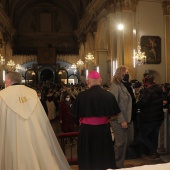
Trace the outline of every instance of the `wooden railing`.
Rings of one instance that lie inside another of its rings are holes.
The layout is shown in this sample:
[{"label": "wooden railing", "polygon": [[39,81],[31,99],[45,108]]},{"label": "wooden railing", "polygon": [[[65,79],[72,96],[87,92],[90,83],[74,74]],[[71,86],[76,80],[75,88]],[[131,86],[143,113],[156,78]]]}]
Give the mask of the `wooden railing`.
[{"label": "wooden railing", "polygon": [[70,132],[68,133],[62,133],[57,135],[58,140],[65,155],[70,165],[71,164],[77,164],[78,159],[77,158],[77,144],[78,136],[78,132]]}]

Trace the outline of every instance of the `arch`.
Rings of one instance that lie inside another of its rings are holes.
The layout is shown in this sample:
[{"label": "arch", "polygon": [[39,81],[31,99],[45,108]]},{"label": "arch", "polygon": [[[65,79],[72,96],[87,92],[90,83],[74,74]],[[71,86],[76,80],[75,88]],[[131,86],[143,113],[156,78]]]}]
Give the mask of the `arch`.
[{"label": "arch", "polygon": [[38,69],[38,82],[40,83],[46,81],[50,81],[55,82],[55,69],[49,66],[44,66]]},{"label": "arch", "polygon": [[37,72],[33,69],[28,69],[25,73],[25,85],[30,86],[35,86],[37,82]]},{"label": "arch", "polygon": [[62,68],[58,70],[57,75],[57,83],[61,83],[68,84],[68,71],[64,68]]},{"label": "arch", "polygon": [[68,76],[68,82],[69,84],[73,84],[74,85],[79,83],[79,78],[76,74],[72,74]]}]

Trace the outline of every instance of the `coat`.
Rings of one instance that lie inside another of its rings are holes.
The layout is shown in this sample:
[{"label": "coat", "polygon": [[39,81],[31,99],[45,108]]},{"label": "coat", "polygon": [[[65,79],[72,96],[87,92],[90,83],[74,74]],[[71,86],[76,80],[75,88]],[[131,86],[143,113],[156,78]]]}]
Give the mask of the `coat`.
[{"label": "coat", "polygon": [[113,81],[109,90],[113,95],[114,93],[114,95],[119,106],[120,110],[122,114],[121,113],[118,117],[118,123],[121,123],[125,121],[128,123],[131,121],[132,113],[132,99],[130,94],[127,89],[123,84],[122,82],[119,84],[117,84],[115,83]]},{"label": "coat", "polygon": [[163,105],[163,101],[162,88],[158,85],[156,84],[142,90],[141,98],[140,99],[137,103],[137,108],[140,108],[141,112],[140,117],[140,121],[145,122],[149,122],[162,121],[164,118]]}]

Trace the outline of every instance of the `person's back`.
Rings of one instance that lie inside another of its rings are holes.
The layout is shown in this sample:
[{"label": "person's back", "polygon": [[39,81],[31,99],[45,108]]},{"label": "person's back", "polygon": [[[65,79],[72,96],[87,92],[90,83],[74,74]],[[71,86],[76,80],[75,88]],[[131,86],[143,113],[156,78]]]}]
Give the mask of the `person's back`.
[{"label": "person's back", "polygon": [[[79,100],[80,107],[76,109],[81,109],[77,111],[81,116],[82,117],[92,117],[96,116],[98,117],[111,114],[109,113],[110,109],[112,109],[116,108],[114,102],[112,103],[110,103],[110,101],[115,99],[113,95],[109,92],[105,90],[99,86],[92,86],[91,88],[87,90],[82,92],[77,96],[77,100]],[[117,103],[116,104],[117,106]]]},{"label": "person's back", "polygon": [[154,85],[153,77],[148,77],[146,80],[148,85],[147,87],[143,89],[142,94],[140,99],[137,103],[137,107],[140,108],[141,111],[140,116],[140,140],[142,143],[147,149],[146,152],[142,147],[141,152],[141,154],[150,155],[146,157],[148,158],[146,159],[157,159],[159,158],[159,154],[157,153],[158,145],[158,139],[160,127],[164,118],[163,105],[162,89],[159,85],[155,84]]},{"label": "person's back", "polygon": [[117,116],[120,111],[114,95],[100,87],[101,81],[100,74],[95,71],[91,71],[88,76],[87,82],[89,89],[78,94],[78,95],[72,106],[70,111],[74,116],[79,118],[80,125],[79,129],[78,144],[78,160],[79,170],[105,170],[109,168],[116,168],[113,145],[110,128],[109,122],[109,118],[113,116]]},{"label": "person's back", "polygon": [[40,91],[37,91],[37,94],[39,98],[44,109],[47,115],[48,115],[48,110],[46,102],[43,96],[42,96]]},{"label": "person's back", "polygon": [[62,170],[64,169],[69,170],[71,169],[62,151],[54,133],[51,126],[43,107],[37,95],[36,91],[23,85],[20,85],[20,81],[14,81],[18,74],[19,73],[13,72],[6,75],[6,89],[0,91],[0,141],[0,169],[5,170],[46,170],[50,169],[55,170]]},{"label": "person's back", "polygon": [[66,133],[69,132],[73,132],[74,130],[74,122],[71,115],[70,115],[69,111],[72,104],[71,97],[70,99],[70,94],[66,92],[65,92],[64,96],[63,94],[64,98],[61,102],[60,100],[59,107],[59,120],[61,124],[61,128],[62,132]]},{"label": "person's back", "polygon": [[142,96],[138,103],[137,104],[137,108],[138,106],[141,110],[142,114],[140,116],[140,121],[144,122],[148,122],[161,121],[164,119],[163,107],[163,103],[162,90],[160,86],[156,84],[153,85],[149,87],[144,89],[143,92]]}]

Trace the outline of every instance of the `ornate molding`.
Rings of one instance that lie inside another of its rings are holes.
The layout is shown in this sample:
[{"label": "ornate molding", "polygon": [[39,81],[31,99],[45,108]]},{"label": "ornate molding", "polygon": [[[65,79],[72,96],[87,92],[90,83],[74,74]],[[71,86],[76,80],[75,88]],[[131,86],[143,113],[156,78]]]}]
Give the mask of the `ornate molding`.
[{"label": "ornate molding", "polygon": [[138,0],[115,0],[116,6],[116,11],[118,12],[125,11],[129,11],[136,12],[136,8]]},{"label": "ornate molding", "polygon": [[168,1],[163,1],[162,6],[163,10],[163,14],[166,15],[170,15],[170,2]]},{"label": "ornate molding", "polygon": [[115,1],[111,0],[109,0],[105,3],[105,7],[109,13],[114,13],[116,9],[116,5]]},{"label": "ornate molding", "polygon": [[115,6],[116,10],[115,8],[116,12],[121,12],[123,8],[123,1],[121,0],[115,0]]}]

